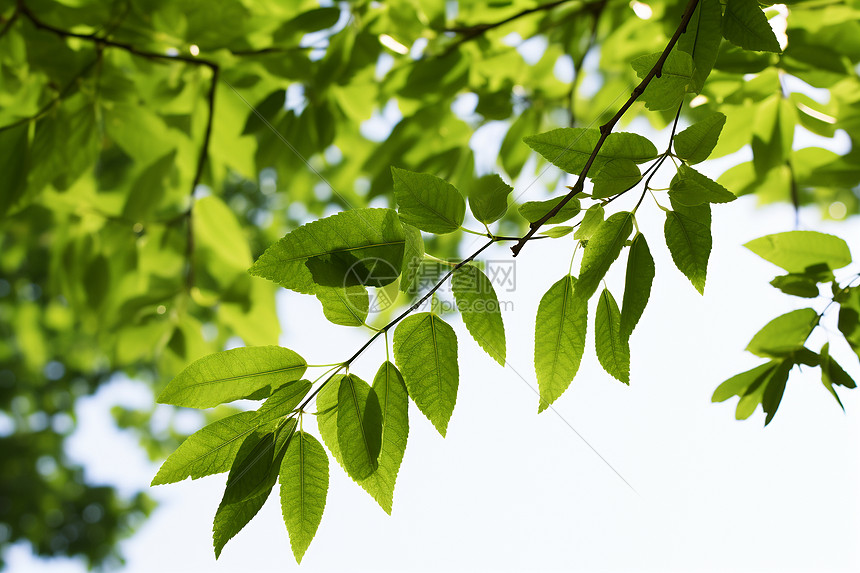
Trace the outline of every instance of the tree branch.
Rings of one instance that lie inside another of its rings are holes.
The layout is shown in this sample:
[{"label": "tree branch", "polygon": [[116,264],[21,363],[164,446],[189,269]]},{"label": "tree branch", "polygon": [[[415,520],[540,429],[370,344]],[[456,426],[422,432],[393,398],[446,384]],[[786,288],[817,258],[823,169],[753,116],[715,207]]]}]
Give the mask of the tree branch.
[{"label": "tree branch", "polygon": [[680,37],[685,32],[698,4],[699,0],[690,0],[683,14],[679,25],[660,57],[650,71],[634,89],[629,98],[625,103],[608,122],[600,126],[600,137],[571,191],[552,209],[537,221],[532,223],[527,233],[511,249],[515,258],[526,243],[550,218],[556,214],[577,194],[583,190],[584,182],[588,172],[607,138],[620,119],[632,105],[642,94],[652,79],[661,75],[663,65]]},{"label": "tree branch", "polygon": [[[539,12],[549,11],[571,0],[557,0],[548,3],[524,10],[501,20],[494,22],[477,24],[470,26],[447,28],[443,29],[443,32],[453,32],[463,36],[448,46],[442,54],[447,55],[463,44],[479,37],[488,31],[497,28],[521,18],[525,16]],[[605,4],[605,0],[593,3],[583,3],[580,8],[580,11],[594,11],[596,6]]]}]

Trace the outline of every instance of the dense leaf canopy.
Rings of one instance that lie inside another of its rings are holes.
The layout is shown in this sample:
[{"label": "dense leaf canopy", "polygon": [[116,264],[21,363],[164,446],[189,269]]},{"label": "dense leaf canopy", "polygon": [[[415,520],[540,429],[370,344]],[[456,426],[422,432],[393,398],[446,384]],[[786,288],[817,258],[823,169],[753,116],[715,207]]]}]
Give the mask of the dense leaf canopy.
[{"label": "dense leaf canopy", "polygon": [[[80,556],[93,566],[117,561],[116,543],[146,517],[152,504],[143,492],[128,499],[110,487],[90,483],[64,453],[64,440],[76,427],[75,403],[119,375],[147,381],[164,403],[207,409],[208,424],[190,438],[152,424],[152,409],[115,409],[117,425],[134,432],[153,459],[167,458],[154,484],[229,471],[228,486],[215,518],[216,553],[255,515],[278,482],[284,518],[297,560],[304,556],[325,509],[331,455],[388,513],[408,434],[407,404],[410,398],[444,436],[456,405],[458,337],[437,311],[409,314],[439,286],[422,290],[414,282],[420,261],[469,255],[445,268],[469,333],[492,358],[504,365],[507,339],[496,293],[471,253],[458,253],[464,225],[490,243],[510,241],[525,258],[532,238],[568,241],[582,257],[545,295],[537,308],[535,364],[543,411],[570,386],[585,351],[585,329],[596,330],[596,357],[612,376],[631,384],[630,337],[647,304],[656,269],[648,247],[664,240],[677,267],[700,293],[705,291],[711,243],[711,209],[729,209],[736,196],[755,193],[761,201],[820,206],[824,215],[838,220],[857,215],[860,178],[860,2],[797,0],[770,6],[751,0],[589,0],[466,2],[437,0],[377,2],[126,0],[0,0],[0,408],[5,429],[0,438],[0,548],[24,539],[39,554]],[[747,350],[768,361],[719,385],[714,402],[738,396],[737,418],[748,418],[760,404],[771,423],[794,365],[821,367],[823,385],[839,401],[835,386],[854,388],[854,382],[824,347],[815,352],[804,345],[828,308],[839,314],[839,332],[860,355],[860,288],[837,272],[852,261],[847,243],[831,234],[789,231],[750,242],[747,248],[786,271],[771,283],[785,294],[813,299],[826,290],[825,304],[778,316],[753,337]],[[364,327],[373,301],[385,294],[407,312],[375,326],[369,342],[393,339],[393,361],[382,364],[371,386],[347,370],[355,355],[303,381],[308,364],[296,353],[279,347],[275,295],[279,285],[320,299],[326,320],[345,326]],[[665,236],[643,236],[635,213],[649,191],[665,214]],[[691,166],[747,148],[752,156],[714,181]],[[551,184],[548,199],[521,204],[513,190],[541,174]],[[844,154],[799,143],[798,132],[849,141]],[[626,260],[624,297],[601,286],[607,271]],[[667,135],[657,145],[629,125],[638,114]],[[301,427],[301,416],[315,404],[322,443]],[[241,412],[225,403],[244,398],[265,401],[257,412]],[[656,171],[675,173],[668,190],[650,188]],[[638,202],[618,207],[615,198],[641,194]]]}]

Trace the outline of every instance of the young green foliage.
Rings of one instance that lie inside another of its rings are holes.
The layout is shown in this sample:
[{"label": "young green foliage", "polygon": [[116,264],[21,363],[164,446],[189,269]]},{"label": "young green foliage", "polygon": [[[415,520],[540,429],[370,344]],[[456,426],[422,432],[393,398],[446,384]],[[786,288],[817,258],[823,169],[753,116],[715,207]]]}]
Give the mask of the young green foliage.
[{"label": "young green foliage", "polygon": [[642,178],[641,172],[638,167],[633,161],[626,159],[616,159],[606,163],[592,178],[593,186],[592,198],[595,199],[607,198],[627,190],[635,186]]},{"label": "young green foliage", "polygon": [[[532,201],[526,202],[519,206],[518,210],[521,216],[531,223],[539,220],[565,198],[563,197],[559,197],[543,201]],[[555,224],[564,222],[576,216],[580,211],[580,201],[575,198],[570,200],[554,215],[546,221],[546,224]]]},{"label": "young green foliage", "polygon": [[825,387],[834,398],[844,412],[844,406],[833,385],[839,385],[851,389],[856,388],[856,383],[851,377],[829,354],[829,343],[825,343],[820,352],[820,363],[822,374],[822,382]]},{"label": "young green foliage", "polygon": [[633,239],[628,256],[625,281],[625,286],[620,321],[621,338],[625,340],[629,338],[642,315],[649,299],[655,272],[655,265],[644,235],[639,232]]},{"label": "young green foliage", "polygon": [[314,293],[316,284],[334,287],[365,285],[378,287],[387,285],[397,279],[403,261],[406,239],[404,230],[394,210],[366,208],[346,211],[308,223],[296,229],[268,248],[250,268],[250,273],[270,280],[288,289],[307,294]]},{"label": "young green foliage", "polygon": [[838,329],[844,336],[846,340],[855,353],[860,357],[860,287],[846,288],[839,301],[840,308],[838,318]]},{"label": "young green foliage", "polygon": [[[376,395],[382,414],[382,444],[378,460],[378,467],[370,476],[356,482],[375,499],[386,513],[391,514],[396,480],[405,450],[408,436],[408,394],[402,377],[392,362],[385,362],[379,369],[374,379],[372,390]],[[343,466],[343,459],[338,445],[337,426],[337,418],[338,392],[340,376],[336,376],[321,391],[317,397],[317,421],[321,436],[334,458]]]},{"label": "young green foliage", "polygon": [[599,226],[604,222],[604,207],[600,204],[595,204],[588,208],[574,234],[574,238],[578,240],[586,240],[590,239]]},{"label": "young green foliage", "polygon": [[633,214],[629,212],[619,212],[612,215],[599,225],[590,239],[583,255],[579,279],[576,283],[575,296],[585,301],[589,300],[610,267],[619,255],[633,229]]},{"label": "young green foliage", "polygon": [[368,384],[352,373],[340,378],[337,408],[337,429],[338,445],[344,467],[351,478],[357,481],[367,478],[375,471],[378,465],[377,459],[381,448],[382,428],[382,415],[377,397]]},{"label": "young green foliage", "polygon": [[491,281],[477,266],[469,264],[461,267],[455,271],[451,279],[452,291],[464,323],[474,340],[496,361],[502,366],[505,366],[506,346],[504,325],[499,302]]},{"label": "young green foliage", "polygon": [[669,195],[673,203],[691,207],[707,203],[724,203],[734,201],[737,197],[722,186],[688,166],[682,164],[670,184]]},{"label": "young green foliage", "polygon": [[842,239],[832,235],[811,231],[790,231],[782,233],[767,235],[748,242],[744,246],[759,256],[791,273],[803,273],[809,268],[824,263],[832,270],[842,268],[852,262],[850,251],[846,242]]},{"label": "young green foliage", "polygon": [[320,524],[325,507],[329,481],[328,459],[322,446],[314,437],[302,431],[294,435],[290,441],[279,469],[280,494],[283,518],[289,535],[292,548],[296,561],[300,563]]},{"label": "young green foliage", "polygon": [[424,257],[424,243],[420,230],[408,224],[402,224],[406,240],[404,254],[401,269],[401,277],[399,287],[400,292],[408,292],[412,286],[417,275],[421,263]]},{"label": "young green foliage", "polygon": [[746,350],[758,356],[773,358],[783,358],[802,348],[806,340],[818,323],[819,318],[817,312],[809,307],[789,312],[774,319],[762,328],[753,338],[747,346]]},{"label": "young green foliage", "polygon": [[[270,427],[262,427],[244,441],[229,474],[223,498],[216,513],[213,525],[213,539],[216,559],[228,541],[233,537],[256,515],[267,499],[278,478],[278,472],[285,450],[276,446],[275,434]],[[290,419],[286,426],[288,437],[282,443],[288,442],[296,425],[295,419]]]},{"label": "young green foliage", "polygon": [[311,382],[305,380],[301,380],[289,384],[280,388],[272,393],[260,407],[256,412],[255,422],[259,425],[263,425],[293,413],[302,400],[310,390],[312,386]]},{"label": "young green foliage", "polygon": [[726,4],[723,19],[723,36],[732,43],[747,50],[775,52],[780,52],[781,48],[771,27],[757,0],[728,0]]},{"label": "young green foliage", "polygon": [[158,403],[197,408],[208,408],[232,401],[251,397],[266,388],[275,389],[300,378],[308,367],[303,358],[291,350],[275,346],[237,348],[206,356],[190,364],[164,388],[158,398]]},{"label": "young green foliage", "polygon": [[567,275],[552,285],[542,298],[537,311],[535,333],[535,366],[540,396],[539,413],[549,407],[569,386],[578,371],[584,351],[587,325],[587,305],[586,300],[573,296],[577,278]]},{"label": "young green foliage", "polygon": [[507,210],[507,197],[514,189],[503,181],[499,175],[493,174],[481,177],[475,183],[468,197],[469,207],[474,217],[480,222],[488,225],[502,218]]},{"label": "young green foliage", "polygon": [[716,145],[726,121],[726,116],[719,112],[713,112],[676,135],[673,140],[673,144],[676,154],[689,165],[700,163],[708,158]]},{"label": "young green foliage", "polygon": [[259,427],[256,422],[257,414],[253,412],[241,412],[210,423],[187,438],[165,461],[152,481],[152,486],[178,482],[190,477],[194,479],[227,471],[229,470],[245,438]]},{"label": "young green foliage", "polygon": [[362,286],[339,287],[335,286],[330,287],[317,284],[315,288],[315,295],[322,305],[325,318],[334,324],[353,327],[362,326],[367,318],[369,307],[369,298],[366,288]]},{"label": "young green foliage", "polygon": [[436,234],[446,234],[457,230],[463,223],[466,205],[464,198],[454,186],[440,178],[424,173],[416,173],[392,166],[395,196],[398,206],[398,213],[402,221],[424,231]]},{"label": "young green foliage", "polygon": [[[524,138],[524,142],[550,162],[569,174],[580,174],[600,138],[599,129],[571,128],[560,128],[544,133]],[[653,160],[658,154],[656,147],[647,139],[637,134],[621,132],[609,134],[590,168],[598,171],[604,164],[614,159],[627,159],[637,164]]]},{"label": "young green foliage", "polygon": [[690,87],[693,92],[697,93],[701,92],[706,80],[710,73],[718,57],[722,36],[721,30],[722,22],[722,8],[720,0],[700,0],[685,34],[682,34],[677,44],[677,48],[691,55],[694,63],[694,72]]},{"label": "young green foliage", "polygon": [[543,230],[541,232],[542,235],[552,238],[560,238],[566,236],[574,231],[574,227],[568,226],[558,226]]},{"label": "young green foliage", "polygon": [[599,362],[608,373],[620,381],[629,385],[630,356],[628,340],[621,332],[621,315],[615,299],[608,290],[604,289],[598,300],[595,322],[595,332],[596,352]]},{"label": "young green foliage", "polygon": [[410,396],[423,414],[430,420],[444,438],[456,401],[459,379],[459,372],[457,358],[457,340],[453,329],[440,318],[432,313],[418,313],[402,320],[395,330],[393,344],[395,362],[403,377]]},{"label": "young green foliage", "polygon": [[712,245],[711,230],[710,232],[711,219],[710,206],[706,204],[690,207],[677,204],[672,202],[672,210],[666,211],[666,220],[664,226],[664,232],[667,245],[677,268],[687,277],[700,294],[704,293],[708,261]]},{"label": "young green foliage", "polygon": [[[683,51],[676,49],[670,52],[662,67],[660,77],[656,77],[649,82],[642,96],[647,108],[653,111],[657,111],[677,108],[682,101],[693,81],[694,71],[694,65],[691,55]],[[631,64],[640,79],[644,79],[656,64],[663,53],[658,52],[634,59]]]}]

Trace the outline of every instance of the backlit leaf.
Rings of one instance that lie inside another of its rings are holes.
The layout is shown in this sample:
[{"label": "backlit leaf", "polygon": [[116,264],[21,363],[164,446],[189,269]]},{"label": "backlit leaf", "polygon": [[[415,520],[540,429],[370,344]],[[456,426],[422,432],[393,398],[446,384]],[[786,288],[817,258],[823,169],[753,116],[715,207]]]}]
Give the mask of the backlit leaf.
[{"label": "backlit leaf", "polygon": [[586,301],[592,296],[611,265],[618,257],[633,229],[633,214],[629,212],[620,212],[612,215],[599,225],[589,241],[583,256],[579,278],[576,284],[575,292],[576,296]]},{"label": "backlit leaf", "polygon": [[542,297],[537,312],[535,332],[535,366],[540,395],[539,413],[543,411],[559,397],[569,386],[577,372],[584,352],[587,323],[587,305],[584,300],[574,297],[574,289],[577,279],[571,276],[565,276],[553,285]]},{"label": "backlit leaf", "polygon": [[816,311],[810,308],[805,308],[786,313],[772,320],[755,335],[746,348],[750,352],[759,356],[777,358],[784,357],[801,348],[818,322],[818,315]]},{"label": "backlit leaf", "polygon": [[727,0],[723,21],[723,36],[732,43],[747,50],[759,51],[780,52],[781,48],[769,23],[757,0]]},{"label": "backlit leaf", "polygon": [[421,411],[433,424],[444,438],[456,402],[459,379],[456,336],[452,328],[437,316],[431,313],[418,313],[404,319],[395,329],[393,345],[395,361],[403,377],[410,396]]},{"label": "backlit leaf", "polygon": [[593,185],[592,199],[607,198],[630,189],[638,183],[642,177],[641,173],[637,165],[633,162],[627,159],[618,159],[607,162],[592,179]]},{"label": "backlit leaf", "polygon": [[266,278],[286,288],[308,294],[314,293],[314,283],[335,287],[363,285],[384,286],[396,280],[400,273],[406,241],[404,230],[394,210],[368,208],[351,210],[311,222],[296,229],[268,248],[250,268],[251,274]]},{"label": "backlit leaf", "polygon": [[694,206],[706,203],[724,203],[734,201],[736,196],[717,183],[686,165],[682,164],[670,184],[669,196],[674,203],[687,206]]},{"label": "backlit leaf", "polygon": [[[539,220],[565,198],[563,197],[559,197],[543,201],[532,201],[526,202],[519,206],[518,211],[525,219],[531,223]],[[576,216],[580,210],[580,203],[578,199],[574,198],[566,203],[557,213],[547,220],[545,224],[555,224],[564,222]]]},{"label": "backlit leaf", "polygon": [[344,467],[350,476],[357,481],[366,478],[376,470],[378,464],[377,460],[381,446],[382,423],[380,407],[376,395],[372,393],[369,385],[354,374],[350,374],[340,378],[337,412],[337,426],[338,444]]},{"label": "backlit leaf", "polygon": [[644,235],[639,232],[632,242],[628,256],[623,301],[620,320],[621,337],[625,340],[629,338],[642,315],[649,299],[655,271],[655,265]]},{"label": "backlit leaf", "polygon": [[502,180],[500,176],[494,174],[481,177],[475,183],[468,197],[470,210],[477,220],[486,224],[490,224],[502,218],[507,210],[507,197],[514,190]]},{"label": "backlit leaf", "polygon": [[693,207],[686,207],[672,202],[673,210],[667,212],[664,227],[665,239],[676,267],[689,278],[694,287],[703,295],[707,272],[708,261],[712,245],[712,241],[710,228],[711,220],[710,208],[708,204],[704,204]]},{"label": "backlit leaf", "polygon": [[673,143],[676,154],[690,165],[702,162],[708,158],[716,145],[726,120],[726,116],[718,112],[714,112],[686,128],[675,136]]},{"label": "backlit leaf", "polygon": [[[550,162],[569,174],[580,174],[601,137],[598,129],[570,128],[560,128],[548,132],[524,138],[524,142]],[[610,134],[599,151],[590,169],[596,171],[612,159],[627,159],[636,163],[642,163],[657,157],[657,149],[647,138],[631,133],[620,132]]]},{"label": "backlit leaf", "polygon": [[298,432],[290,441],[280,467],[279,473],[282,514],[289,535],[293,553],[298,563],[300,563],[320,524],[325,507],[329,481],[328,459],[322,446],[314,437],[305,432]]},{"label": "backlit leaf", "polygon": [[[655,77],[650,81],[642,95],[643,100],[647,108],[653,111],[677,108],[682,101],[693,81],[694,69],[693,59],[688,53],[674,48],[669,54],[662,67],[660,77]],[[662,51],[634,59],[631,64],[640,79],[644,79],[661,57]]]},{"label": "backlit leaf", "polygon": [[621,314],[615,301],[608,289],[604,289],[598,300],[595,322],[595,331],[596,351],[599,362],[608,373],[629,386],[630,352],[627,338],[622,335],[621,328]]},{"label": "backlit leaf", "polygon": [[291,350],[276,346],[238,348],[206,356],[189,365],[164,388],[158,398],[158,403],[197,408],[208,408],[236,400],[246,398],[267,387],[276,389],[292,381],[300,379],[308,366],[303,358]]},{"label": "backlit leaf", "polygon": [[426,173],[416,173],[392,166],[395,196],[398,206],[398,213],[402,221],[424,231],[436,234],[450,233],[459,229],[464,219],[466,205],[463,196],[454,186],[442,179]]},{"label": "backlit leaf", "polygon": [[474,265],[468,264],[456,270],[451,279],[452,291],[465,325],[474,339],[489,355],[501,365],[505,366],[506,347],[504,326],[499,301],[491,282],[481,270]]},{"label": "backlit leaf", "polygon": [[791,273],[802,273],[809,267],[823,263],[829,266],[833,270],[843,267],[851,263],[852,259],[848,246],[844,240],[832,235],[811,231],[791,231],[764,236],[748,242],[744,246],[759,256]]}]

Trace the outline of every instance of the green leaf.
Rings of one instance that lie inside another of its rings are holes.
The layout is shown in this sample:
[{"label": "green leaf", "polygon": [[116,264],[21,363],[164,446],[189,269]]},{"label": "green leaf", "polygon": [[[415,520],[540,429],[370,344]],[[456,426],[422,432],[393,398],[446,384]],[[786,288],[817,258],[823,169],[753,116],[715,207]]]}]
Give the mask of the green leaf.
[{"label": "green leaf", "polygon": [[259,425],[256,421],[257,416],[255,412],[241,412],[216,421],[202,428],[187,438],[165,461],[152,481],[151,486],[160,485],[178,482],[190,477],[194,479],[227,471],[229,470],[245,438],[255,430]]},{"label": "green leaf", "polygon": [[[524,142],[554,165],[571,174],[580,174],[601,137],[598,129],[572,128],[560,128],[548,132],[524,138]],[[647,162],[657,157],[658,153],[656,147],[647,138],[631,133],[620,132],[609,134],[590,168],[597,170],[613,159],[627,159],[637,163]]]},{"label": "green leaf", "polygon": [[618,159],[607,162],[592,179],[593,185],[592,199],[607,198],[627,190],[633,187],[641,180],[642,176],[638,167],[634,162],[627,159]]},{"label": "green leaf", "polygon": [[282,514],[289,535],[293,554],[299,564],[318,529],[325,508],[329,479],[328,459],[322,446],[312,435],[300,431],[290,441],[280,467],[279,477]]},{"label": "green leaf", "polygon": [[699,173],[689,166],[682,164],[670,184],[669,196],[674,203],[686,206],[695,206],[705,203],[724,203],[734,201],[737,197],[719,184]]},{"label": "green leaf", "polygon": [[726,115],[715,111],[677,134],[673,140],[673,144],[676,154],[690,165],[700,163],[708,158],[716,145],[726,120]]},{"label": "green leaf", "polygon": [[4,217],[9,210],[16,205],[26,191],[29,154],[30,150],[29,142],[30,124],[28,122],[15,127],[0,131],[0,173],[4,174],[3,193],[0,193],[0,218]]},{"label": "green leaf", "polygon": [[812,278],[804,274],[787,274],[789,275],[778,276],[771,280],[770,284],[785,293],[790,295],[807,298],[817,298],[820,294],[817,282]]},{"label": "green leaf", "polygon": [[779,43],[762,10],[757,0],[728,0],[726,4],[723,19],[723,36],[732,43],[747,50],[758,51],[766,51],[778,53],[781,51]]},{"label": "green leaf", "polygon": [[789,361],[783,361],[773,372],[768,380],[762,396],[762,409],[766,414],[765,427],[771,422],[776,413],[782,398],[790,371],[793,367],[793,363]]},{"label": "green leaf", "polygon": [[312,386],[311,382],[304,380],[300,380],[286,385],[274,391],[256,412],[256,424],[263,425],[272,422],[284,416],[291,414],[310,390]]},{"label": "green leaf", "polygon": [[569,234],[574,231],[574,227],[568,226],[559,226],[546,229],[541,231],[541,234],[551,238],[560,238],[565,236]]},{"label": "green leaf", "polygon": [[704,290],[707,272],[707,266],[712,244],[710,227],[711,223],[710,207],[707,203],[693,207],[686,207],[672,202],[673,211],[667,211],[664,231],[666,242],[676,266],[692,283],[701,295]]},{"label": "green leaf", "polygon": [[286,288],[307,294],[314,294],[314,282],[334,287],[343,287],[360,285],[383,286],[392,282],[399,276],[406,242],[404,230],[394,210],[366,208],[349,210],[306,224],[289,233],[265,251],[250,268],[250,273],[270,280]]},{"label": "green leaf", "polygon": [[453,329],[440,318],[431,313],[418,313],[404,319],[395,329],[393,345],[395,361],[405,381],[409,394],[419,409],[433,424],[444,438],[456,402],[458,386],[457,340]]},{"label": "green leaf", "polygon": [[[396,478],[401,464],[408,436],[408,395],[403,379],[394,364],[386,361],[380,368],[374,379],[372,392],[376,394],[382,413],[383,424],[382,443],[377,470],[368,477],[357,482],[364,489],[377,501],[386,513],[391,513]],[[319,392],[317,399],[317,421],[322,438],[336,460],[343,466],[342,458],[337,437],[337,410],[339,382],[342,377],[337,376]]]},{"label": "green leaf", "polygon": [[466,205],[463,196],[454,186],[440,178],[424,173],[416,173],[392,166],[395,196],[398,206],[398,212],[402,221],[424,231],[436,234],[445,234],[458,230],[463,223]]},{"label": "green leaf", "polygon": [[381,446],[382,422],[380,406],[376,395],[372,393],[369,384],[352,374],[342,377],[339,385],[337,415],[337,426],[338,444],[346,471],[356,481],[366,478],[376,470]]},{"label": "green leaf", "polygon": [[806,308],[786,313],[772,320],[757,333],[747,346],[746,350],[761,357],[782,358],[801,348],[812,331],[818,323],[818,314],[814,309]]},{"label": "green leaf", "polygon": [[276,346],[259,346],[233,349],[206,356],[189,365],[164,388],[158,398],[158,403],[197,408],[209,408],[224,403],[246,398],[267,387],[274,389],[301,378],[307,367],[306,361],[292,350]]},{"label": "green leaf", "polygon": [[629,338],[642,315],[649,299],[655,272],[655,265],[644,235],[639,232],[633,240],[629,251],[626,271],[625,286],[620,321],[621,338],[625,340]]},{"label": "green leaf", "polygon": [[585,240],[590,239],[599,226],[604,222],[604,209],[602,205],[598,204],[591,206],[585,213],[581,222],[578,228],[574,234],[574,239]]},{"label": "green leaf", "polygon": [[332,323],[345,326],[362,326],[367,318],[369,307],[369,297],[365,286],[331,287],[316,285],[315,290],[315,295],[322,304],[324,316]]},{"label": "green leaf", "polygon": [[402,376],[393,363],[385,361],[379,369],[374,379],[372,392],[377,398],[382,414],[382,438],[377,470],[370,476],[358,483],[376,500],[386,513],[391,514],[396,480],[406,447],[408,435],[408,394]]},{"label": "green leaf", "polygon": [[838,328],[856,354],[860,357],[860,288],[857,287],[847,288],[839,302],[840,308],[838,319]]},{"label": "green leaf", "polygon": [[[678,108],[693,81],[694,69],[693,59],[689,53],[677,49],[671,51],[664,63],[659,77],[655,77],[650,81],[642,95],[643,100],[647,108],[654,111]],[[634,59],[631,64],[640,79],[644,79],[656,64],[663,52],[657,52]]]},{"label": "green leaf", "polygon": [[502,218],[507,210],[507,197],[514,189],[503,181],[499,175],[494,174],[484,176],[476,180],[473,188],[468,198],[470,210],[476,219],[485,224],[490,224]]},{"label": "green leaf", "polygon": [[824,263],[832,270],[841,268],[851,263],[852,259],[848,246],[843,239],[832,235],[811,231],[791,231],[782,233],[767,235],[748,242],[744,246],[759,256],[791,273],[803,273],[808,268],[815,265]]},{"label": "green leaf", "polygon": [[697,93],[701,91],[716,61],[722,39],[721,27],[722,23],[722,8],[720,0],[700,0],[686,31],[679,39],[676,47],[692,55],[694,64],[694,74],[690,90]]},{"label": "green leaf", "polygon": [[621,328],[621,315],[616,302],[608,289],[604,289],[598,300],[595,322],[595,331],[596,351],[599,362],[608,373],[629,386],[630,351],[627,338],[622,335]]},{"label": "green leaf", "polygon": [[[285,451],[276,447],[275,434],[267,429],[261,428],[243,442],[227,480],[224,495],[216,513],[213,526],[213,539],[216,557],[219,557],[226,543],[240,531],[256,515],[267,499],[278,478],[278,470]],[[289,420],[288,431],[290,435],[295,428],[296,420]]]},{"label": "green leaf", "polygon": [[586,301],[593,295],[601,281],[612,264],[618,257],[633,229],[633,214],[629,212],[620,212],[612,215],[599,225],[590,239],[584,253],[581,265],[580,275],[575,288],[575,295]]},{"label": "green leaf", "polygon": [[[518,209],[520,214],[530,223],[538,221],[564,199],[564,196],[542,201],[531,201],[523,203]],[[547,220],[545,224],[555,224],[564,222],[576,216],[580,211],[580,203],[578,199],[574,198],[566,203],[560,210],[560,211]]]},{"label": "green leaf", "polygon": [[542,412],[559,397],[563,394],[570,384],[578,371],[584,351],[587,325],[587,304],[584,300],[574,297],[574,290],[577,279],[571,276],[565,276],[553,285],[542,297],[537,311],[535,333],[535,365],[541,400],[538,411]]},{"label": "green leaf", "polygon": [[744,396],[749,388],[754,387],[776,367],[778,363],[777,361],[771,361],[739,374],[732,377],[720,384],[715,391],[712,397],[712,402],[722,402],[734,396]]},{"label": "green leaf", "polygon": [[501,365],[505,366],[506,347],[504,326],[499,302],[491,281],[487,277],[477,266],[469,264],[461,267],[454,272],[451,280],[453,294],[466,327],[476,342],[495,360]]},{"label": "green leaf", "polygon": [[420,230],[408,224],[403,224],[406,242],[401,272],[401,278],[399,286],[400,292],[409,292],[410,289],[418,273],[420,265],[424,258],[424,243]]},{"label": "green leaf", "polygon": [[829,354],[829,343],[825,343],[822,348],[820,354],[820,362],[822,373],[822,383],[827,389],[844,411],[844,405],[833,387],[835,385],[843,386],[850,389],[856,388],[856,383],[851,377]]}]

